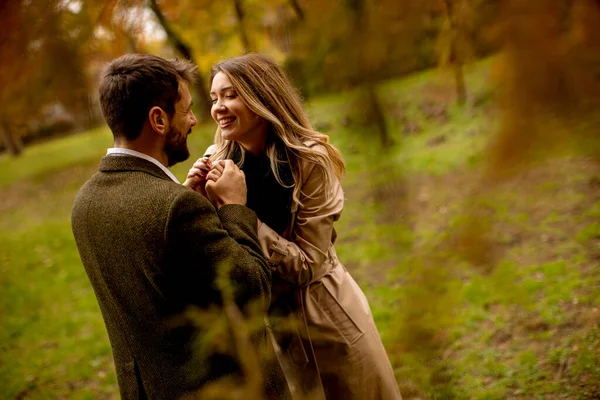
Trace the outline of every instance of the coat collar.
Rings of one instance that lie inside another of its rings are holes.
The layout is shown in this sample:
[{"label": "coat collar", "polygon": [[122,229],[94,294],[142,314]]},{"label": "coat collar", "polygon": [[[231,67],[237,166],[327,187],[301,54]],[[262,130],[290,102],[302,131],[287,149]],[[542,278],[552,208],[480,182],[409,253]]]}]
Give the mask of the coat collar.
[{"label": "coat collar", "polygon": [[113,172],[136,171],[144,172],[159,178],[171,181],[173,180],[160,168],[151,162],[138,157],[127,155],[109,155],[102,157],[99,167],[99,171],[104,172]]}]

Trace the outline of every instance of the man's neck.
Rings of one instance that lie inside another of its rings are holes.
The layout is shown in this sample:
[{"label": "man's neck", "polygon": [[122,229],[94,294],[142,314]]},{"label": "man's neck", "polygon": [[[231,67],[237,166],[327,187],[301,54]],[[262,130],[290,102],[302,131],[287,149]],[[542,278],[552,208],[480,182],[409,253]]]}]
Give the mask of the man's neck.
[{"label": "man's neck", "polygon": [[147,155],[155,159],[159,162],[166,167],[168,166],[168,160],[166,154],[161,150],[156,148],[156,146],[152,146],[145,143],[141,140],[137,139],[132,141],[122,140],[115,140],[113,146],[116,148],[122,148],[136,151]]}]

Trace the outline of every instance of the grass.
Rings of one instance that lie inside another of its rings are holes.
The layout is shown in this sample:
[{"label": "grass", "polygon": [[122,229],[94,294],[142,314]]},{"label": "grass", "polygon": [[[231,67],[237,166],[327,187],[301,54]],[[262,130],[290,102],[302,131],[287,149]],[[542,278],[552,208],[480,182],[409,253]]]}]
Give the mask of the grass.
[{"label": "grass", "polygon": [[[349,169],[344,182],[347,202],[338,227],[338,255],[365,290],[405,398],[458,399],[553,398],[592,399],[600,397],[600,289],[599,284],[600,204],[597,167],[590,159],[569,151],[556,158],[543,160],[510,180],[494,184],[481,180],[481,167],[486,163],[484,148],[495,132],[497,119],[486,78],[490,60],[475,65],[466,78],[472,98],[464,109],[452,105],[452,82],[434,70],[382,84],[380,90],[395,146],[381,150],[375,129],[361,121],[360,106],[347,106],[355,91],[310,99],[310,116],[342,151]],[[0,322],[0,399],[110,399],[119,398],[110,347],[97,303],[75,249],[69,223],[72,200],[78,188],[93,172],[112,139],[106,127],[29,147],[21,158],[0,157]],[[198,126],[189,140],[193,159],[212,141],[213,125]],[[192,160],[172,169],[182,180]],[[433,112],[442,104],[442,114]]]},{"label": "grass", "polygon": [[3,172],[0,176],[0,187],[5,187],[11,183],[26,180],[35,180],[42,183],[47,175],[94,160],[98,160],[105,148],[109,147],[112,141],[112,136],[106,126],[88,132],[84,135],[74,135],[59,140],[49,141],[38,145],[27,147],[24,156],[12,159],[5,155],[0,159],[0,168]]}]

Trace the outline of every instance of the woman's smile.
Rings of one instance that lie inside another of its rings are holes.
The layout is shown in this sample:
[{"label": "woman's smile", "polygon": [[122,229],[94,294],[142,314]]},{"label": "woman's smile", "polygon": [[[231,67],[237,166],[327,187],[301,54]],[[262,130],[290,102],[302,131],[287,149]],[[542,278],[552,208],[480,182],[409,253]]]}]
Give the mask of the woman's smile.
[{"label": "woman's smile", "polygon": [[236,117],[223,117],[218,119],[218,123],[220,128],[223,129],[230,127],[236,119]]}]

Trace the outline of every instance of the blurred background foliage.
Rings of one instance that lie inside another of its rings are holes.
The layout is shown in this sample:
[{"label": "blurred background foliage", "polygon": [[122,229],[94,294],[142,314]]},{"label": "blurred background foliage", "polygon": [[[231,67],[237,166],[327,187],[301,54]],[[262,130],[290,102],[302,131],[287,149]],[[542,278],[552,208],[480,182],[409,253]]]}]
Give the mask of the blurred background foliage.
[{"label": "blurred background foliage", "polygon": [[[189,138],[193,159],[211,143],[214,131],[208,112],[208,75],[214,62],[251,51],[269,54],[283,65],[305,98],[314,128],[328,134],[344,155],[349,169],[344,182],[347,204],[338,226],[338,254],[367,294],[405,399],[600,398],[600,134],[600,2],[596,0],[262,0],[106,0],[5,0],[0,3],[0,151],[0,398],[112,399],[118,396],[109,343],[96,301],[79,260],[70,231],[70,209],[76,191],[96,170],[98,161],[112,141],[98,108],[97,87],[101,70],[108,61],[126,52],[145,52],[191,59],[199,65],[199,82],[194,92],[200,124]],[[215,339],[230,333],[235,344],[245,341],[236,332],[251,330],[229,309],[229,322],[213,322]],[[208,395],[218,398],[255,395],[216,386]],[[181,180],[190,165],[183,163],[172,169]]]},{"label": "blurred background foliage", "polygon": [[[7,28],[1,38],[0,55],[3,61],[1,80],[4,104],[10,103],[2,117],[3,145],[11,153],[19,153],[22,144],[61,134],[68,130],[79,131],[101,123],[96,91],[101,65],[124,52],[151,52],[191,59],[199,65],[200,78],[196,93],[199,100],[198,114],[203,119],[208,118],[207,76],[212,65],[225,58],[252,51],[268,53],[284,64],[303,94],[307,97],[367,84],[431,67],[437,63],[455,68],[457,80],[462,80],[462,66],[471,60],[491,53],[499,46],[483,39],[497,18],[499,6],[490,1],[456,0],[407,1],[397,4],[393,1],[366,2],[362,0],[329,1],[297,0],[232,0],[226,3],[207,0],[190,1],[150,0],[58,0],[28,1],[6,0],[0,9],[0,17]],[[465,102],[465,88],[459,88],[460,101]]]}]

